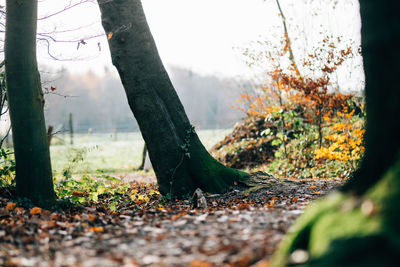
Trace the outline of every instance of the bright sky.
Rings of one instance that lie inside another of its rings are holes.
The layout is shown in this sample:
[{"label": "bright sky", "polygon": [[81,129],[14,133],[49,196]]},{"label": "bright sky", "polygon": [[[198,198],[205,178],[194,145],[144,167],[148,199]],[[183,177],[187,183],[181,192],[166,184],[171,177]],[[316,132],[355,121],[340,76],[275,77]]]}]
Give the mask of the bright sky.
[{"label": "bright sky", "polygon": [[[179,65],[204,74],[242,75],[249,71],[245,65],[239,49],[233,49],[233,47],[247,47],[250,41],[265,40],[275,41],[282,37],[283,31],[281,19],[278,15],[278,11],[275,0],[142,0],[146,16],[162,59],[165,65]],[[113,70],[105,36],[87,40],[85,45],[78,45],[78,40],[103,33],[100,20],[99,10],[95,0],[93,2],[82,4],[51,18],[39,21],[38,32],[46,32],[59,31],[60,33],[51,35],[58,39],[76,41],[61,43],[51,44],[49,50],[55,56],[66,61],[55,61],[48,56],[46,44],[42,41],[38,48],[38,62],[59,69],[63,66],[73,72],[85,72],[90,69],[100,74],[106,67]],[[346,35],[358,43],[360,25],[357,0],[328,1],[339,2],[334,9],[329,7],[324,0],[280,0],[283,11],[288,19],[289,33],[301,39],[293,40],[295,52],[301,53],[302,46],[310,46],[313,42],[319,31],[327,31],[335,35],[339,34]],[[60,10],[70,3],[75,4],[81,0],[39,0],[39,18]],[[306,44],[298,31],[302,28],[307,28],[302,37],[307,37]],[[61,31],[83,27],[82,29],[69,32]]]},{"label": "bright sky", "polygon": [[[277,10],[272,10],[261,0],[253,0],[249,1],[235,0],[144,0],[143,4],[147,19],[164,63],[168,65],[179,65],[204,73],[219,73],[227,75],[240,73],[245,69],[242,61],[238,56],[238,51],[233,51],[232,47],[244,45],[250,41],[259,39],[260,35],[264,34],[273,17],[279,24],[279,19],[276,15]],[[77,48],[77,43],[54,44],[50,48],[52,54],[62,59],[83,59],[76,62],[70,61],[55,63],[47,60],[46,49],[41,49],[39,55],[42,63],[54,65],[62,65],[73,71],[80,72],[91,68],[97,72],[104,70],[104,65],[111,66],[110,58],[105,37],[87,41],[87,45]],[[85,25],[92,25],[86,29],[59,35],[61,38],[78,40],[85,37],[102,33],[99,10],[96,4],[88,3],[76,7],[59,15],[39,22],[38,31],[50,32],[56,27],[60,29],[73,29]],[[61,9],[68,4],[70,0],[43,0],[39,7],[39,18]],[[100,40],[101,46],[101,53],[97,44]]]}]

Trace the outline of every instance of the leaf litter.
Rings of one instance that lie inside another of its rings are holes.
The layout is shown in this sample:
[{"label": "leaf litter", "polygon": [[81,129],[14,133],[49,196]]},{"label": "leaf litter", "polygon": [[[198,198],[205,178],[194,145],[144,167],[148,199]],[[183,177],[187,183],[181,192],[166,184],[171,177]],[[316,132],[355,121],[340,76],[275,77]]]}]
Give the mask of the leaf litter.
[{"label": "leaf litter", "polygon": [[110,206],[110,195],[100,194],[97,200],[79,205],[72,205],[61,210],[50,211],[35,207],[23,207],[10,198],[8,192],[0,191],[0,266],[185,266],[196,267],[219,266],[268,266],[268,261],[279,242],[297,217],[302,214],[305,207],[314,199],[323,195],[344,182],[340,179],[318,179],[298,180],[270,178],[264,187],[250,192],[236,190],[223,194],[209,194],[201,192],[206,202],[196,206],[193,200],[183,200],[170,202],[159,194],[155,183],[130,182],[130,194],[121,194],[114,206]]}]

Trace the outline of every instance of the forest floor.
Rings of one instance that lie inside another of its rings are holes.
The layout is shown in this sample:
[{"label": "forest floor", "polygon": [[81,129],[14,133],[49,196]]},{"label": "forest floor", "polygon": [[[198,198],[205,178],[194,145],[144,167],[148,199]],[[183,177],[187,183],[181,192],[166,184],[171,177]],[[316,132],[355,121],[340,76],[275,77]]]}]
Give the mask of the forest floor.
[{"label": "forest floor", "polygon": [[[100,196],[97,204],[77,205],[57,211],[49,211],[34,207],[22,207],[10,200],[7,192],[0,192],[0,266],[182,266],[197,267],[220,266],[268,266],[268,262],[277,245],[294,221],[312,201],[344,183],[342,179],[319,179],[295,180],[268,178],[266,187],[249,193],[235,190],[225,194],[216,195],[204,194],[207,204],[206,208],[193,208],[192,200],[169,202],[159,195],[150,193],[150,198],[132,205],[132,201],[121,201],[115,212],[105,208],[108,198]],[[131,181],[131,187],[152,192],[156,191],[155,179],[144,178],[146,183],[139,182],[135,176]]]}]

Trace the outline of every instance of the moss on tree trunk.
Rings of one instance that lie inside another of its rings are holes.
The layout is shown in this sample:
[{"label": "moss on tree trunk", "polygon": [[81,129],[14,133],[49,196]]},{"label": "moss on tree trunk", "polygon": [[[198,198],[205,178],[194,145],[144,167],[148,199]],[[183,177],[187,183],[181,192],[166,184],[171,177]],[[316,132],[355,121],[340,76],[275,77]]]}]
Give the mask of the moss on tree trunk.
[{"label": "moss on tree trunk", "polygon": [[400,128],[400,92],[397,80],[398,78],[400,54],[393,47],[400,34],[400,16],[398,16],[395,1],[388,1],[384,3],[376,0],[365,0],[361,3],[362,29],[362,43],[366,81],[367,122],[366,151],[361,167],[356,172],[353,179],[339,192],[334,193],[311,206],[299,220],[274,256],[272,266],[398,266],[398,255],[400,255],[400,211],[399,207],[400,195],[400,140],[399,136]]},{"label": "moss on tree trunk", "polygon": [[191,193],[198,187],[206,191],[219,193],[225,191],[237,181],[245,181],[249,175],[243,172],[229,168],[219,163],[209,154],[200,141],[190,122],[162,63],[146,20],[140,0],[98,0],[101,12],[102,23],[107,36],[113,63],[118,71],[126,93],[130,107],[139,125],[143,137],[146,143],[151,161],[156,174],[160,192],[180,197]]},{"label": "moss on tree trunk", "polygon": [[37,1],[23,1],[7,0],[5,51],[5,61],[7,88],[7,94],[11,120],[16,166],[16,186],[17,192],[20,197],[28,198],[37,204],[46,205],[53,202],[55,198],[53,186],[49,149],[43,110],[44,102],[36,58],[36,35]]}]

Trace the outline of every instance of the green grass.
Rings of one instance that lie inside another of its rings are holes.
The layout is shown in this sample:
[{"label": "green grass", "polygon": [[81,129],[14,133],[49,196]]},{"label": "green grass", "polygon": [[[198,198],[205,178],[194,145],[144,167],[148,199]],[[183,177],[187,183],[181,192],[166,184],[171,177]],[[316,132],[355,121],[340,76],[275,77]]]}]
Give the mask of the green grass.
[{"label": "green grass", "polygon": [[[70,136],[67,134],[53,136],[52,145],[50,148],[53,172],[58,178],[66,168],[70,169],[71,173],[75,174],[94,173],[99,169],[107,173],[126,173],[131,172],[140,165],[142,151],[144,143],[140,133],[121,133],[95,134],[91,133],[85,134],[74,134],[74,144],[70,146]],[[209,149],[232,130],[230,128],[225,130],[202,130],[198,131],[199,136],[206,148]]]}]

